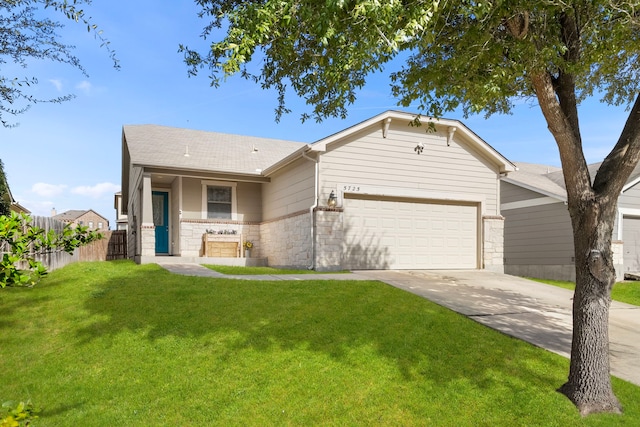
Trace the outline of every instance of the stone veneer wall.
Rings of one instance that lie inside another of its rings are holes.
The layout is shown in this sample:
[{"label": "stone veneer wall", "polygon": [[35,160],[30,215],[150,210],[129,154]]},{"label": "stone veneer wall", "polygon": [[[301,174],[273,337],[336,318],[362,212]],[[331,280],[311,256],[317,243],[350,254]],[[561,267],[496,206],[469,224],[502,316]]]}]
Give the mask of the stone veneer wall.
[{"label": "stone veneer wall", "polygon": [[319,271],[336,271],[342,269],[342,259],[344,239],[343,224],[343,208],[318,208],[315,213],[316,229],[315,240],[316,244],[315,265],[315,269]]},{"label": "stone veneer wall", "polygon": [[624,280],[624,246],[623,241],[617,240],[612,241],[613,262],[616,272],[616,281],[620,281]]},{"label": "stone veneer wall", "polygon": [[483,216],[483,246],[482,250],[483,258],[483,268],[489,271],[503,273],[504,271],[504,216]]},{"label": "stone veneer wall", "polygon": [[311,217],[309,211],[301,211],[283,217],[268,221],[262,222],[260,229],[260,241],[264,255],[268,256],[268,266],[283,267],[308,268],[311,264],[311,252],[312,254],[310,225]]},{"label": "stone veneer wall", "polygon": [[142,225],[140,230],[141,236],[141,241],[140,256],[155,256],[155,226],[151,225]]},{"label": "stone veneer wall", "polygon": [[262,252],[261,247],[260,224],[253,222],[230,221],[210,220],[181,220],[180,225],[181,229],[180,234],[181,241],[180,242],[181,253],[179,255],[185,257],[198,257],[203,256],[203,234],[210,230],[216,233],[220,231],[234,231],[238,234],[242,234],[243,241],[251,241],[254,245],[251,256],[255,258],[261,257]]}]

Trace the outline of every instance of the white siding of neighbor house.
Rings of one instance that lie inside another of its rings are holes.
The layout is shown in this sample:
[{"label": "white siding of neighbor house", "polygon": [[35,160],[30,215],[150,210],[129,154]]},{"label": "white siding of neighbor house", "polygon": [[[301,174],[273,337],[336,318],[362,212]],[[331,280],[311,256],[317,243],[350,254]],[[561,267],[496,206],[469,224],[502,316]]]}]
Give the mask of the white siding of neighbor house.
[{"label": "white siding of neighbor house", "polygon": [[271,182],[263,186],[262,191],[263,213],[263,220],[270,220],[307,210],[314,204],[315,186],[315,163],[309,160],[303,158],[297,160],[290,165],[274,173],[271,177]]},{"label": "white siding of neighbor house", "polygon": [[[499,214],[498,197],[498,168],[480,155],[461,139],[460,135],[455,135],[451,145],[447,146],[447,138],[446,129],[436,133],[428,133],[426,125],[418,128],[399,123],[392,123],[387,133],[387,138],[383,138],[382,129],[368,128],[343,141],[329,146],[327,152],[322,154],[320,164],[321,188],[320,201],[326,200],[332,190],[341,190],[340,186],[348,185],[365,186],[373,188],[383,188],[391,195],[402,192],[409,192],[412,196],[434,199],[450,197],[454,195],[462,199],[482,202],[484,214],[494,215]],[[418,143],[424,144],[424,151],[419,156],[414,150]]]}]

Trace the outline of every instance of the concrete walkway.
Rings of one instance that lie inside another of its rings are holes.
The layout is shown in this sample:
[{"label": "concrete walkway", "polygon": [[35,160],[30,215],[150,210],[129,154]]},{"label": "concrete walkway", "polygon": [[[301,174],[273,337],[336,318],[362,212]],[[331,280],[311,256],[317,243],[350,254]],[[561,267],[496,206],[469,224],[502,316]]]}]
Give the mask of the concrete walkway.
[{"label": "concrete walkway", "polygon": [[[566,357],[570,356],[572,329],[572,291],[512,276],[479,270],[423,271],[395,271],[391,270],[359,271],[348,274],[266,275],[258,276],[228,276],[195,264],[165,264],[161,266],[174,273],[195,276],[255,280],[378,280],[428,299],[492,328]],[[613,302],[610,311],[610,350],[612,374],[640,386],[640,307],[621,303]]]}]

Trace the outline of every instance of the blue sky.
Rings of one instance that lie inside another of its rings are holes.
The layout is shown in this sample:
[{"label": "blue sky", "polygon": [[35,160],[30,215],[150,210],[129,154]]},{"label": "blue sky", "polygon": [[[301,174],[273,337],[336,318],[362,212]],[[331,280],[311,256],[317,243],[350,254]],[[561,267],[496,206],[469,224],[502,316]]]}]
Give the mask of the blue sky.
[{"label": "blue sky", "polygon": [[[197,18],[198,6],[191,0],[113,0],[108,2],[96,1],[85,9],[103,31],[120,60],[121,70],[113,69],[108,54],[84,27],[67,21],[61,33],[67,43],[77,46],[75,51],[90,77],[70,67],[48,62],[33,62],[26,70],[16,70],[19,76],[36,76],[40,83],[32,91],[42,98],[74,93],[77,98],[62,104],[36,104],[26,113],[17,117],[18,128],[0,128],[1,159],[14,197],[36,215],[49,215],[53,207],[58,213],[72,209],[93,209],[114,223],[113,197],[121,184],[121,131],[124,124],[153,124],[292,140],[303,142],[313,142],[389,109],[401,109],[390,95],[387,74],[374,76],[360,93],[346,120],[334,119],[320,123],[299,121],[300,113],[308,110],[303,101],[290,96],[288,104],[293,111],[277,124],[274,119],[276,95],[240,78],[231,78],[219,88],[211,88],[206,72],[195,78],[189,78],[177,45],[203,46],[199,35],[206,22]],[[465,119],[460,114],[448,113],[447,118],[458,119],[510,160],[560,166],[557,149],[537,106],[523,103],[510,116],[475,116]],[[589,99],[581,108],[581,122],[585,153],[588,162],[601,161],[618,137],[627,115],[623,108],[610,107]],[[4,66],[2,72],[7,75],[13,68]]]}]

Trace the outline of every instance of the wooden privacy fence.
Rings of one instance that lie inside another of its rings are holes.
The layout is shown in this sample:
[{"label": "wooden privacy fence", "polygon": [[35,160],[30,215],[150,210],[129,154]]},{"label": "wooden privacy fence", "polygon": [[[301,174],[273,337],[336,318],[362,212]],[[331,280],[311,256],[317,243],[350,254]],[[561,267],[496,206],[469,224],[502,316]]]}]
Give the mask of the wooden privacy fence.
[{"label": "wooden privacy fence", "polygon": [[126,231],[120,230],[115,231],[105,231],[101,233],[104,235],[103,239],[92,242],[88,245],[78,248],[76,251],[79,257],[78,261],[99,261],[106,260],[127,259],[127,238]]},{"label": "wooden privacy fence", "polygon": [[[92,242],[85,246],[78,248],[71,255],[63,251],[59,251],[38,253],[33,253],[35,260],[41,262],[50,271],[63,267],[75,261],[96,261],[122,259],[127,259],[127,242],[126,231],[117,230],[119,231],[102,231],[103,239]],[[51,230],[61,233],[65,225],[62,221],[56,220],[49,217],[34,216],[30,225],[42,228],[47,232]],[[4,252],[8,251],[8,245],[0,244],[0,255]]]}]

